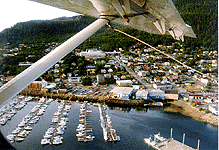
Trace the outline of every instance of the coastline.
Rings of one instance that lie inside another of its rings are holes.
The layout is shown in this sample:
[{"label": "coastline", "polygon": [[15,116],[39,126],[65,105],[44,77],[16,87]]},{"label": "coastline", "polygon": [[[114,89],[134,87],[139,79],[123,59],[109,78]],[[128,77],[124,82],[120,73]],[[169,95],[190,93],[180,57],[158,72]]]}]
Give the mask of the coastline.
[{"label": "coastline", "polygon": [[180,113],[184,115],[189,116],[196,120],[204,122],[208,124],[215,125],[213,126],[218,126],[218,116],[215,115],[211,113],[206,113],[203,111],[199,111],[199,109],[195,107],[192,106],[189,102],[185,102],[180,100],[176,101],[175,101],[168,103],[171,105],[165,108],[164,109],[165,112],[174,113]]}]

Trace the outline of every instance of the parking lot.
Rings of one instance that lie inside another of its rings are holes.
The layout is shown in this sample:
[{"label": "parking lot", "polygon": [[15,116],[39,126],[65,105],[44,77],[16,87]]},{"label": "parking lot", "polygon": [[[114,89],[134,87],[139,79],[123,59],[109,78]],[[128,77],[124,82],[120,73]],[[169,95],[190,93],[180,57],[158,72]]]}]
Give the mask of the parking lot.
[{"label": "parking lot", "polygon": [[107,97],[107,96],[111,90],[115,87],[116,87],[116,85],[100,86],[84,86],[80,84],[76,85],[72,85],[70,86],[71,88],[68,93],[69,94],[74,94],[76,96],[84,96],[99,97]]}]

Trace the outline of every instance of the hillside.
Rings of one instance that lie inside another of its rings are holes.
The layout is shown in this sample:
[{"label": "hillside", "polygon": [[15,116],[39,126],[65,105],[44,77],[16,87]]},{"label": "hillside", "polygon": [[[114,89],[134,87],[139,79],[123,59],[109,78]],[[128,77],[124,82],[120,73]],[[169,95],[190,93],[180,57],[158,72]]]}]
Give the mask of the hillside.
[{"label": "hillside", "polygon": [[[0,35],[0,47],[3,47],[6,43],[10,43],[10,47],[16,47],[20,43],[26,43],[24,44],[33,43],[63,42],[73,35],[81,30],[95,20],[94,18],[84,16],[69,17],[63,17],[51,20],[39,21],[31,21],[27,22],[19,23],[12,27],[1,32]],[[217,28],[218,25],[216,20],[218,15],[217,6],[218,5],[216,0],[175,0],[174,2],[177,8],[185,22],[193,27],[194,32],[196,33],[197,37],[196,39],[186,38],[184,45],[193,49],[196,47],[204,46],[207,49],[217,49],[217,37],[218,33]],[[110,50],[120,46],[125,49],[127,46],[137,42],[117,33],[115,33],[107,27],[105,27],[98,32],[83,44],[80,46],[83,50],[86,47],[101,47],[105,50],[109,49]],[[174,41],[171,37],[167,36],[153,35],[125,27],[117,26],[121,29],[155,46],[159,44],[167,45]]]}]

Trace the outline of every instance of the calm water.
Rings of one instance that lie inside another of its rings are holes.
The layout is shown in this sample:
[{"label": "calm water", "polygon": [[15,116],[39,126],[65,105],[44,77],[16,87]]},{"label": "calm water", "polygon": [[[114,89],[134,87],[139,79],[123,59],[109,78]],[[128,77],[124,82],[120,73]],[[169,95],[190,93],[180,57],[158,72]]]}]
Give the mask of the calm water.
[{"label": "calm water", "polygon": [[[57,110],[58,102],[52,102],[47,109],[44,115],[40,119],[38,123],[34,125],[31,133],[25,138],[23,142],[17,142],[12,145],[17,149],[34,150],[56,149],[69,150],[67,149],[76,150],[78,149],[83,150],[87,149],[92,150],[92,149],[105,150],[144,150],[142,149],[153,150],[144,142],[144,138],[148,137],[159,132],[162,134],[160,135],[169,138],[170,136],[170,129],[173,128],[173,138],[181,142],[182,142],[183,133],[186,133],[185,144],[197,149],[197,142],[200,138],[200,150],[218,150],[218,128],[198,121],[196,121],[189,117],[178,114],[171,114],[163,112],[162,109],[155,109],[149,108],[148,111],[145,107],[141,109],[127,108],[109,107],[108,113],[111,118],[113,128],[116,129],[117,133],[120,137],[121,141],[116,143],[110,142],[105,142],[103,138],[103,134],[102,129],[99,122],[99,111],[98,107],[91,106],[92,114],[91,112],[91,117],[93,128],[93,133],[96,137],[93,142],[86,143],[77,141],[76,132],[76,128],[79,123],[78,119],[79,113],[79,103],[72,103],[71,111],[69,113],[69,122],[67,123],[67,127],[63,136],[63,143],[57,146],[51,145],[42,146],[40,142],[43,136],[50,125],[52,116]],[[38,103],[36,102],[30,102],[20,111],[4,126],[0,127],[1,131],[5,136],[11,133],[21,121],[24,116],[29,113],[32,108]]]}]

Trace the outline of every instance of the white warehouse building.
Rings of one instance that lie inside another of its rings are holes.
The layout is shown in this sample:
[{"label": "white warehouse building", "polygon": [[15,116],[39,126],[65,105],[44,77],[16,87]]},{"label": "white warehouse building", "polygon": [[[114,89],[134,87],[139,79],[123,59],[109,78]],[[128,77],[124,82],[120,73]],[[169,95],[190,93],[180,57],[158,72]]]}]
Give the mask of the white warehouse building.
[{"label": "white warehouse building", "polygon": [[122,87],[127,87],[132,86],[133,82],[130,80],[117,80],[116,83],[117,84]]},{"label": "white warehouse building", "polygon": [[90,49],[88,50],[87,50],[78,54],[80,56],[85,56],[85,58],[103,58],[107,55],[105,53],[100,50],[94,49]]},{"label": "white warehouse building", "polygon": [[123,99],[130,99],[130,98],[134,91],[134,89],[129,87],[115,87],[114,89],[110,91],[110,94],[113,94],[114,97],[117,97]]},{"label": "white warehouse building", "polygon": [[136,99],[141,99],[142,97],[143,100],[147,100],[148,98],[148,91],[144,90],[138,90],[136,93]]}]

